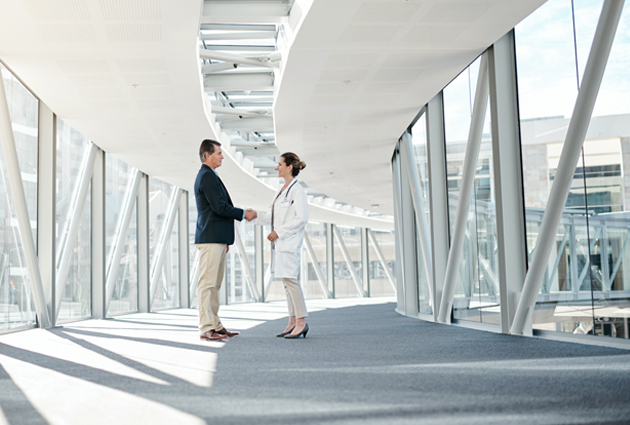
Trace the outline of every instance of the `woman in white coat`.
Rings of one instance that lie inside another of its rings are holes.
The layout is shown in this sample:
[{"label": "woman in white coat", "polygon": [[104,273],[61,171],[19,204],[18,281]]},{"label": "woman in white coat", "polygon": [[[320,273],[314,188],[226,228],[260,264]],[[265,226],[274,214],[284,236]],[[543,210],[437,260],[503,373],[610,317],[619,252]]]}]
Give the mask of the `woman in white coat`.
[{"label": "woman in white coat", "polygon": [[306,166],[294,153],[287,152],[281,155],[277,168],[278,176],[284,179],[285,183],[275,196],[271,205],[269,213],[258,212],[255,224],[271,225],[272,232],[267,237],[271,242],[271,274],[277,278],[282,278],[286,294],[289,313],[289,322],[284,331],[276,336],[292,339],[307,335],[309,328],[305,320],[307,313],[303,292],[298,281],[298,275],[300,268],[300,256],[305,230],[309,217],[307,195],[296,177]]}]

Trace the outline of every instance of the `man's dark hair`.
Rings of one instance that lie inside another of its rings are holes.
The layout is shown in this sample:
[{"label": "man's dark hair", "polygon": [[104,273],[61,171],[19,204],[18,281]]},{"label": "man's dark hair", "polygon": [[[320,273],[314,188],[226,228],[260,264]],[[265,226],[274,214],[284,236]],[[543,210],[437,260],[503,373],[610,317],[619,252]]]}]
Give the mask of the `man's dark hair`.
[{"label": "man's dark hair", "polygon": [[205,156],[206,154],[210,155],[214,154],[215,146],[222,146],[220,145],[222,144],[217,141],[210,139],[206,139],[202,141],[199,152],[200,159],[202,163],[205,161]]}]

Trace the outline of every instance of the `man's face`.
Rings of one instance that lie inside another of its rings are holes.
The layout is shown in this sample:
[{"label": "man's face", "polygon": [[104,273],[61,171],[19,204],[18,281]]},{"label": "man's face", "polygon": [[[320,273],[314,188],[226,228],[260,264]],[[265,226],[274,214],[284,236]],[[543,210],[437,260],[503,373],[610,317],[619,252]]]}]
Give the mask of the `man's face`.
[{"label": "man's face", "polygon": [[220,146],[214,146],[214,153],[211,155],[207,155],[206,158],[206,164],[210,167],[214,169],[218,168],[222,165],[222,161],[224,158],[222,154],[222,150]]}]

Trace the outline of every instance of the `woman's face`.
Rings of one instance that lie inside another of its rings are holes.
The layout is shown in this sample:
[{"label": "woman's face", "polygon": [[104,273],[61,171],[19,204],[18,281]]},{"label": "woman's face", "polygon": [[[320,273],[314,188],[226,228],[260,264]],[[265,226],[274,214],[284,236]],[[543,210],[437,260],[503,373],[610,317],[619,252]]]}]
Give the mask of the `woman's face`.
[{"label": "woman's face", "polygon": [[283,157],[280,157],[276,170],[278,171],[278,177],[282,177],[283,178],[287,177],[291,177],[292,170],[292,166],[288,166],[286,165]]}]

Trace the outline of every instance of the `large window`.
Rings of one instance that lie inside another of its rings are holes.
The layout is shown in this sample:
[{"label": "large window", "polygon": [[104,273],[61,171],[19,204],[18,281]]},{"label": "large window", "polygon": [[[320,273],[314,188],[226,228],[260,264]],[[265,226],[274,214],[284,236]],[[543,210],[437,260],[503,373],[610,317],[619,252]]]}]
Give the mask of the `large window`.
[{"label": "large window", "polygon": [[[485,110],[485,117],[472,188],[472,196],[467,212],[467,222],[466,229],[459,229],[465,232],[463,252],[453,306],[454,317],[460,319],[498,323],[499,292],[495,210],[490,123],[490,107]],[[481,59],[478,58],[444,89],[444,107],[446,150],[446,156],[450,233],[452,238],[461,188],[466,184],[462,177],[465,156],[470,148],[469,131],[473,115],[473,108]]]},{"label": "large window", "polygon": [[[9,183],[4,155],[0,153],[0,330],[11,329],[35,324],[35,313],[30,282],[17,222],[14,203]],[[6,93],[17,153],[33,236],[37,237],[37,176],[38,101],[7,69],[0,65],[0,69]]]},{"label": "large window", "polygon": [[[426,122],[426,118],[423,113],[411,129],[413,152],[420,185],[420,192],[419,194],[422,198],[422,204],[425,210],[422,216],[416,218],[417,253],[419,312],[426,314],[432,314],[433,310],[430,287],[430,282],[427,277],[425,262],[422,253],[422,233],[417,223],[419,220],[424,228],[429,234],[431,220],[430,215],[429,190],[427,145]],[[424,241],[430,241],[430,235],[428,234]],[[425,248],[431,250],[430,245]]]},{"label": "large window", "polygon": [[[175,216],[169,221],[168,213],[173,197],[174,190],[180,190],[167,183],[154,178],[149,178],[149,227],[150,261],[153,278],[151,282],[151,292],[154,298],[150,300],[152,311],[179,307],[180,303],[179,278],[179,242],[178,209],[175,210]],[[161,267],[156,269],[157,262],[162,250],[164,255]],[[166,238],[162,239],[163,232],[167,233]],[[171,230],[167,228],[168,224],[172,224]],[[166,241],[165,245],[160,244],[162,240]]]},{"label": "large window", "polygon": [[[629,247],[630,223],[626,212],[630,207],[630,158],[630,77],[628,73],[630,45],[630,9],[626,4],[604,76],[580,159],[576,168],[570,192],[543,280],[539,297],[532,319],[535,329],[614,336],[628,338],[627,310],[630,301],[625,282],[630,273]],[[579,0],[551,0],[516,27],[516,44],[521,122],[528,251],[530,255],[535,246],[542,218],[555,177],[567,130],[585,67],[603,2]]]},{"label": "large window", "polygon": [[[58,117],[56,125],[57,131],[57,167],[56,226],[57,244],[56,251],[58,268],[64,255],[71,255],[69,271],[64,275],[57,275],[56,289],[61,292],[61,305],[59,309],[58,322],[91,317],[91,224],[90,191],[87,191],[87,197],[82,204],[79,194],[82,173],[88,161],[91,144],[89,140]],[[76,237],[72,238],[71,231],[73,220],[79,220]]]},{"label": "large window", "polygon": [[[114,287],[109,305],[108,316],[138,311],[138,271],[137,238],[137,219],[136,196],[131,199],[132,214],[127,226],[127,230],[124,235],[120,235],[123,225],[126,203],[132,190],[134,168],[110,155],[106,155],[106,245],[108,273],[115,273]],[[117,242],[123,244],[122,253],[118,266],[110,269]]]}]

